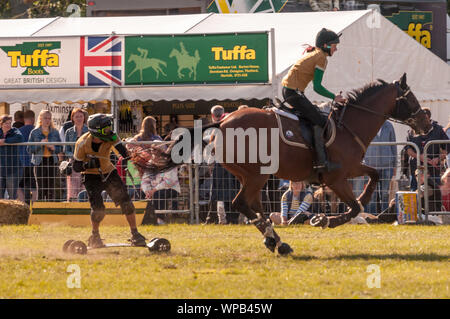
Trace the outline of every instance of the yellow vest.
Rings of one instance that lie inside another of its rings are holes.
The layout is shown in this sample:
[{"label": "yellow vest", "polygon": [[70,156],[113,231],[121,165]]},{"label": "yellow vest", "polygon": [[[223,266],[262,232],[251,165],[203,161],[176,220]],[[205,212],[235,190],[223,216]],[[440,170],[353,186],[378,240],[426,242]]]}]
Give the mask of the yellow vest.
[{"label": "yellow vest", "polygon": [[[80,137],[75,144],[74,159],[78,161],[88,162],[90,158],[89,158],[88,154],[98,158],[100,162],[100,169],[103,175],[109,173],[116,168],[111,162],[110,157],[111,149],[121,141],[107,142],[102,141],[98,152],[94,152],[92,148],[92,143],[93,137],[89,131]],[[97,168],[88,169],[82,173],[86,174],[100,174],[99,169]]]},{"label": "yellow vest", "polygon": [[306,54],[294,64],[283,79],[281,84],[285,87],[303,92],[307,86],[314,78],[315,67],[322,69],[321,70],[325,71],[327,64],[327,54],[323,51],[317,48],[311,52]]}]

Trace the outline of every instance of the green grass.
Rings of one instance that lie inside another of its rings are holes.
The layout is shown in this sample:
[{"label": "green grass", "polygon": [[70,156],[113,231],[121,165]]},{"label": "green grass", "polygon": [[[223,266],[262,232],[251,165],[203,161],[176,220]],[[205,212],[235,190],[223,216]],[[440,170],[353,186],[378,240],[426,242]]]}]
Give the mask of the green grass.
[{"label": "green grass", "polygon": [[[113,248],[90,251],[87,256],[64,254],[61,249],[64,242],[69,239],[86,240],[90,233],[89,228],[53,226],[0,226],[0,298],[301,298],[450,298],[450,292],[450,226],[436,226],[346,225],[333,229],[323,230],[306,226],[276,228],[282,239],[293,247],[294,253],[288,257],[281,257],[268,251],[262,243],[262,237],[254,226],[182,225],[176,224],[165,226],[149,226],[140,228],[141,232],[149,238],[158,236],[168,238],[173,246],[169,254],[151,254],[144,248]],[[130,233],[125,227],[102,227],[101,233],[106,242],[125,242]],[[68,275],[67,268],[72,264],[79,265],[81,272],[81,288],[67,288]],[[380,269],[381,288],[367,287],[368,266],[372,264],[378,265]]]}]

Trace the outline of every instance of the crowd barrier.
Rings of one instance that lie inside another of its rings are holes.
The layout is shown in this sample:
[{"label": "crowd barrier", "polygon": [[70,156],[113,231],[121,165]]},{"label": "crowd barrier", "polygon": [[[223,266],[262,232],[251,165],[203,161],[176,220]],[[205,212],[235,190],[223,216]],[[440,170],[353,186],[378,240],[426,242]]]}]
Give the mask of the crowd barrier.
[{"label": "crowd barrier", "polygon": [[[57,142],[59,143],[28,143],[8,144],[1,146],[0,179],[0,198],[17,198],[21,200],[34,202],[36,209],[58,210],[54,203],[65,203],[57,205],[68,209],[73,206],[89,208],[87,196],[80,176],[73,172],[70,177],[61,175],[59,169],[59,161],[68,157],[63,155],[56,160],[48,160],[39,166],[27,165],[26,152],[28,146],[60,146],[63,150],[68,146],[74,147],[74,143]],[[218,164],[183,164],[177,168],[178,183],[169,189],[162,189],[155,193],[151,201],[156,213],[162,215],[182,215],[191,224],[204,222],[208,213],[217,214],[217,201],[223,201],[228,222],[238,223],[245,222],[245,218],[237,212],[232,211],[231,202],[240,190],[240,182]],[[417,193],[419,218],[423,211],[425,219],[430,215],[449,215],[449,209],[435,197],[424,196],[424,201],[420,200],[424,194],[430,192],[431,186],[427,183],[416,189],[410,189],[411,181],[416,176],[401,176],[405,170],[402,166],[401,152],[397,148],[395,164],[386,166],[376,167],[380,174],[380,179],[371,201],[365,208],[365,212],[377,214],[386,210],[397,191],[413,191]],[[128,191],[137,208],[138,213],[144,213],[148,200],[141,188],[141,180],[137,170],[129,161],[126,167],[122,167],[119,154],[112,153],[111,159],[127,186]],[[290,183],[271,175],[261,192],[262,203],[267,217],[271,212],[281,212],[281,199]],[[348,208],[331,193],[315,187],[313,191],[315,195],[315,209],[330,215],[342,214]],[[429,163],[424,163],[423,167],[419,165],[417,180],[440,179],[444,170],[443,166],[431,169]],[[368,179],[359,177],[350,180],[356,197],[362,192]],[[407,142],[375,142],[371,146],[403,146],[410,145],[420,157],[420,150],[415,144]],[[432,145],[450,143],[450,141],[433,141],[424,146],[424,157],[431,156]],[[112,201],[105,192],[103,200],[107,203]],[[439,190],[446,193],[447,185],[441,185]],[[386,171],[394,172],[392,176],[386,175]],[[138,144],[148,144],[152,142],[138,142]]]}]

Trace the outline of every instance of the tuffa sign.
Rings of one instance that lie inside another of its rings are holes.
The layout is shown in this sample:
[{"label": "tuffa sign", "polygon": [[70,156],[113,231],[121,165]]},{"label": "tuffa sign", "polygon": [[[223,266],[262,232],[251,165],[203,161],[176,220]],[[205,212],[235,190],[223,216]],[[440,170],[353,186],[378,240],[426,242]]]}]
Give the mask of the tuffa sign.
[{"label": "tuffa sign", "polygon": [[0,46],[0,47],[7,55],[10,60],[10,68],[26,68],[21,75],[49,75],[45,68],[48,67],[59,67],[59,55],[55,53],[51,53],[52,50],[61,48],[61,43],[57,40],[52,42],[26,42],[12,46]]},{"label": "tuffa sign", "polygon": [[161,84],[189,84],[224,83],[249,83],[268,82],[268,33],[254,33],[252,34],[230,34],[171,36],[145,36],[125,37],[125,85]]}]

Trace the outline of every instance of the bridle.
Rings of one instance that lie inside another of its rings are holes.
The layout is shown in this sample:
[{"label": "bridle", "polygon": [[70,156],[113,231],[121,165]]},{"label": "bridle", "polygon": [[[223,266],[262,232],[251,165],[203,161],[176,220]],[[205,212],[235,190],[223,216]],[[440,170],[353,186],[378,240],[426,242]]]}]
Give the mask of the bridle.
[{"label": "bridle", "polygon": [[[407,103],[407,98],[411,91],[408,85],[404,91],[398,82],[394,82],[397,90],[396,104],[394,110],[390,116],[381,113],[373,110],[365,106],[349,102],[345,103],[339,115],[338,124],[337,123],[338,128],[344,127],[351,133],[357,142],[362,148],[365,154],[366,150],[366,147],[356,133],[343,122],[343,117],[347,108],[350,107],[365,111],[376,115],[384,118],[384,120],[389,120],[393,122],[405,125],[409,125],[407,122],[419,114],[423,111],[419,105],[417,109],[410,114],[405,115],[407,116],[402,115],[401,106],[402,104]],[[337,109],[334,105],[332,108],[333,112]]]}]

